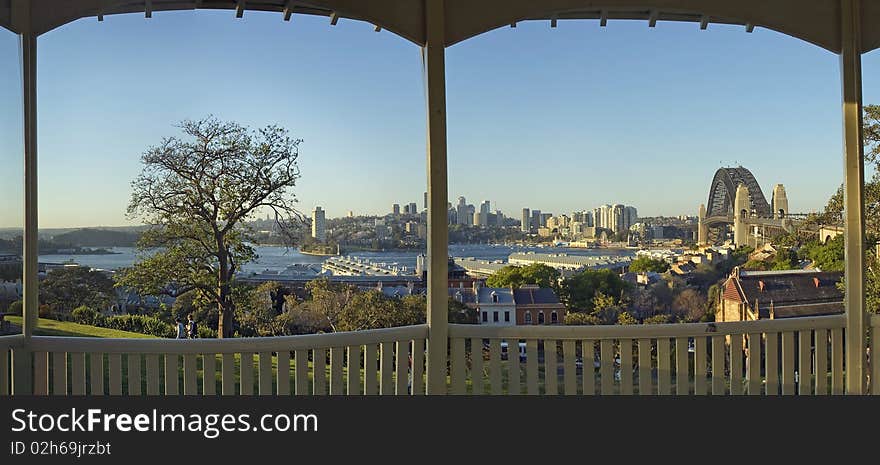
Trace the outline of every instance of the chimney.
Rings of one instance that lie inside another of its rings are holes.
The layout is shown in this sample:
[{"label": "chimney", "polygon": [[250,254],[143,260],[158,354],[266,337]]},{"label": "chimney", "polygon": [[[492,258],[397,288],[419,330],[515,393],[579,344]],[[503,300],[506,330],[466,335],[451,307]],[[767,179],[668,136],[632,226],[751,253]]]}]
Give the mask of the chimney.
[{"label": "chimney", "polygon": [[765,284],[763,280],[759,280],[758,283],[759,291],[762,292],[763,292],[765,288]]},{"label": "chimney", "polygon": [[813,282],[816,288],[819,288],[820,284],[820,281],[818,277],[813,277]]}]

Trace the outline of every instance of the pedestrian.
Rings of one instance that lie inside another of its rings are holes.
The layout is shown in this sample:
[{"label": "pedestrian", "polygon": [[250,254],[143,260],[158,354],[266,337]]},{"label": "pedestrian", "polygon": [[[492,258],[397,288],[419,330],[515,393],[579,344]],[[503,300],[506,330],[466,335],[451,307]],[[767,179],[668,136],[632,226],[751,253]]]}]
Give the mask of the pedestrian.
[{"label": "pedestrian", "polygon": [[177,327],[177,333],[176,338],[178,339],[182,339],[186,338],[186,330],[180,318],[175,318],[175,323]]},{"label": "pedestrian", "polygon": [[193,318],[192,314],[188,315],[187,330],[188,336],[190,339],[194,339],[198,337],[197,327],[196,323]]}]

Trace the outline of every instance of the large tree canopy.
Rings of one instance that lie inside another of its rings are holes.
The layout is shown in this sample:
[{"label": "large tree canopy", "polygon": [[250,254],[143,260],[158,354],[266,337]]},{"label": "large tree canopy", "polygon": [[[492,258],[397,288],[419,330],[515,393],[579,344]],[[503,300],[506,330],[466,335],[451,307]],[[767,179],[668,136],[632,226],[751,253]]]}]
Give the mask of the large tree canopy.
[{"label": "large tree canopy", "polygon": [[225,122],[210,117],[197,121],[184,121],[179,125],[184,137],[168,137],[158,145],[148,149],[142,156],[143,170],[133,182],[128,216],[152,226],[142,237],[138,245],[141,252],[140,260],[131,268],[122,272],[118,284],[135,288],[146,294],[177,294],[194,290],[216,305],[219,313],[218,337],[232,336],[234,308],[230,287],[241,265],[253,259],[256,252],[248,245],[254,232],[244,224],[259,212],[272,211],[281,231],[292,232],[292,226],[302,218],[295,208],[295,198],[291,191],[300,175],[297,163],[300,140],[291,138],[287,130],[273,125],[254,131],[233,122]]},{"label": "large tree canopy", "polygon": [[55,312],[68,313],[79,306],[87,306],[94,310],[102,310],[113,304],[116,298],[113,288],[113,281],[105,273],[92,270],[87,267],[76,267],[59,268],[48,272],[46,278],[40,284],[40,302],[47,305]]}]

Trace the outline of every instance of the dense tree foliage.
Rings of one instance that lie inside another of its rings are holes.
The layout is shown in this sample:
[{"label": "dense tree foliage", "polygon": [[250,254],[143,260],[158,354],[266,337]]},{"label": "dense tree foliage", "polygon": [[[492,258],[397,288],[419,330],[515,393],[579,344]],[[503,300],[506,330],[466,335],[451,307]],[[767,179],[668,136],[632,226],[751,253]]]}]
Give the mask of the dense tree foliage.
[{"label": "dense tree foliage", "polygon": [[564,280],[560,289],[560,298],[572,312],[585,311],[589,313],[593,312],[595,308],[594,300],[599,293],[612,299],[615,305],[620,303],[626,299],[626,293],[630,288],[629,284],[622,280],[618,274],[611,270],[604,269],[600,270],[586,270]]},{"label": "dense tree foliage", "polygon": [[539,263],[535,263],[522,267],[508,265],[497,271],[487,279],[486,285],[490,287],[505,287],[518,288],[524,284],[535,284],[541,287],[546,287],[557,288],[560,275],[560,272],[555,268]]},{"label": "dense tree foliage", "polygon": [[661,259],[657,259],[646,256],[640,256],[631,262],[629,266],[630,271],[638,273],[650,272],[663,273],[669,269],[669,263]]},{"label": "dense tree foliage", "polygon": [[86,267],[64,267],[51,270],[40,284],[40,299],[41,303],[48,305],[52,312],[67,313],[80,306],[86,306],[95,309],[106,309],[114,303],[116,298],[112,279],[102,272],[92,270]]}]

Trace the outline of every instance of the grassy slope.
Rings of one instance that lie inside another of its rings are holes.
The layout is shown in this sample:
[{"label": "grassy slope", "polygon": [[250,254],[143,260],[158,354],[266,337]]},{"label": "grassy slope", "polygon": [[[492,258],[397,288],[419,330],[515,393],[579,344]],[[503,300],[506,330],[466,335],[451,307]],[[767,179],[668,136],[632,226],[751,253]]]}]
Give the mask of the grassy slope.
[{"label": "grassy slope", "polygon": [[[34,333],[35,335],[56,336],[87,337],[112,338],[154,338],[154,336],[137,333],[80,324],[40,318]],[[5,318],[15,325],[22,326],[22,317],[18,316],[8,316]]]}]

